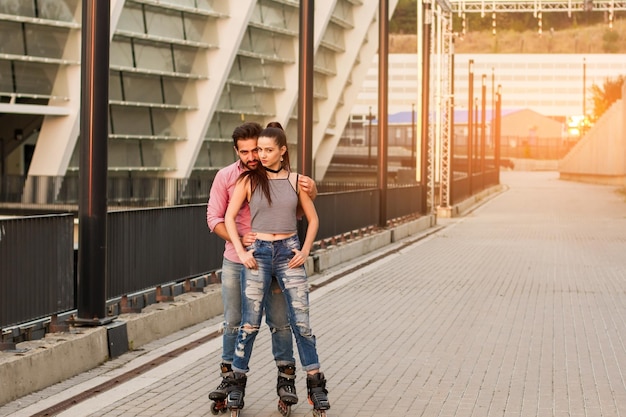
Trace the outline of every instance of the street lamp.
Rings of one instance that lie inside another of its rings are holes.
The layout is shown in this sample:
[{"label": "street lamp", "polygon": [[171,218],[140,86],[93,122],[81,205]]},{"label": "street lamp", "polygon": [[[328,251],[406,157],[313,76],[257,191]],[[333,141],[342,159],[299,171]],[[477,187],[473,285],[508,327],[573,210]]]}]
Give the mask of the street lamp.
[{"label": "street lamp", "polygon": [[368,121],[368,162],[368,166],[371,166],[371,157],[372,137],[372,120],[374,119],[374,115],[373,115],[371,110],[371,106],[369,106],[369,114],[365,117]]},{"label": "street lamp", "polygon": [[415,121],[416,123],[415,112],[415,103],[412,103],[411,118],[411,169],[416,168],[416,157],[415,153],[416,147],[416,128]]},{"label": "street lamp", "polygon": [[586,125],[586,74],[586,58],[583,58],[583,82],[582,101],[583,121],[581,129],[581,138],[583,134],[584,136],[584,132]]},{"label": "street lamp", "polygon": [[473,131],[473,98],[474,90],[473,92],[474,76],[473,66],[474,62],[473,59],[470,59],[468,69],[468,94],[467,127],[467,173],[469,181],[469,191],[471,196],[472,191],[473,159],[473,140],[474,136]]}]

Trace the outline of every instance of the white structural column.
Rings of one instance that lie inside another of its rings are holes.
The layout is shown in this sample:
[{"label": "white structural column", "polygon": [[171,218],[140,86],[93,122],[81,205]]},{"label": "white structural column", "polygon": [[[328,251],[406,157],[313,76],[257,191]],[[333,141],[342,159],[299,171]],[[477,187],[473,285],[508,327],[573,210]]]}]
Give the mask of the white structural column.
[{"label": "white structural column", "polygon": [[[328,99],[319,103],[318,110],[319,122],[313,128],[313,137],[314,176],[318,181],[324,177],[352,108],[378,48],[378,17],[379,1],[368,1],[359,6],[354,6],[353,15],[354,22],[361,22],[352,29],[344,32],[346,49],[344,53],[336,55],[337,59],[336,65],[337,73],[336,77],[327,78]],[[390,0],[389,9],[391,16],[397,4],[397,0]],[[334,116],[335,129],[328,129]],[[371,22],[367,26],[362,22]]]},{"label": "white structural column", "polygon": [[[78,139],[80,126],[81,65],[70,65],[68,66],[60,66],[53,87],[53,95],[67,97],[69,100],[51,100],[49,106],[67,109],[69,115],[63,116],[48,115],[44,118],[28,173],[29,176],[65,176],[67,169]],[[70,31],[64,50],[63,59],[80,62],[81,58],[81,30]],[[124,0],[111,0],[110,34],[111,38],[124,5]],[[75,12],[76,20],[80,22],[82,13],[79,1]]]},{"label": "white structural column", "polygon": [[197,110],[180,112],[172,126],[177,135],[185,136],[187,140],[177,142],[175,146],[175,170],[166,174],[166,176],[178,178],[189,178],[203,142],[210,122],[213,116],[238,50],[254,8],[256,0],[221,0],[219,4],[223,9],[219,11],[227,16],[216,20],[217,27],[216,31],[219,35],[219,44],[218,48],[199,53],[196,60],[194,72],[208,75],[208,79],[204,79],[189,83],[184,94],[197,97]]},{"label": "white structural column", "polygon": [[[283,126],[287,126],[289,121],[297,107],[299,78],[299,63],[297,59],[295,65],[287,65],[283,68],[286,89],[276,92],[275,97],[277,120],[281,122]],[[334,1],[316,2],[314,13],[314,29],[313,40],[315,52],[317,51],[334,6]],[[296,36],[291,44],[293,48],[293,57],[299,57],[298,48],[299,50],[299,40]],[[295,157],[293,162],[295,164]]]}]

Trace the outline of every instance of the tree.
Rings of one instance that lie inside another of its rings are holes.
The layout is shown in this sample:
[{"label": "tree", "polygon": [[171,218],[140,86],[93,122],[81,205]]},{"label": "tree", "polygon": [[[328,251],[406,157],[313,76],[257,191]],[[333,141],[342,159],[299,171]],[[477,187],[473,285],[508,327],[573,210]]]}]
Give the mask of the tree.
[{"label": "tree", "polygon": [[417,30],[417,14],[418,0],[399,0],[389,24],[389,29],[390,33],[401,34],[415,34]]},{"label": "tree", "polygon": [[621,75],[615,79],[606,78],[602,86],[602,87],[594,84],[589,88],[592,95],[593,105],[593,120],[598,120],[610,107],[614,102],[622,98],[622,89],[626,76]]}]

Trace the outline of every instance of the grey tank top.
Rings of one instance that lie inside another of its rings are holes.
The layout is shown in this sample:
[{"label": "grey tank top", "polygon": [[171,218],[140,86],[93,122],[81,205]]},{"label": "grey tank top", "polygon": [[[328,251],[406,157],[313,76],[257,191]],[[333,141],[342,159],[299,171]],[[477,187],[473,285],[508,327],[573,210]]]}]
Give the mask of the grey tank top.
[{"label": "grey tank top", "polygon": [[271,207],[260,187],[257,187],[252,194],[249,204],[251,216],[251,224],[253,232],[267,233],[293,233],[297,232],[297,226],[296,211],[298,202],[298,198],[297,194],[288,178],[282,179],[270,179],[269,182],[272,202]]}]

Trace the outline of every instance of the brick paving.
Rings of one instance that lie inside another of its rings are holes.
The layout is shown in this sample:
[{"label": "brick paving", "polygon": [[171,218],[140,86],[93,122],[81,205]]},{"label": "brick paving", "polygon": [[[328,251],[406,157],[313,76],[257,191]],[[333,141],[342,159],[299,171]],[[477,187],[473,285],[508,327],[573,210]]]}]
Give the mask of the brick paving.
[{"label": "brick paving", "polygon": [[[384,250],[385,256],[311,293],[311,315],[323,369],[327,376],[332,408],[328,416],[514,417],[570,416],[609,417],[626,415],[626,197],[611,187],[559,181],[555,172],[503,172],[501,180],[508,188],[463,217],[437,220],[443,229],[422,239],[412,239]],[[193,350],[136,379],[65,411],[61,416],[211,416],[207,393],[218,384],[219,340]],[[276,409],[275,378],[268,333],[264,328],[256,341],[242,417],[281,416]],[[306,401],[303,371],[297,381],[300,403],[291,410],[294,417],[313,415]],[[188,337],[217,324],[217,319],[184,331]],[[0,415],[19,415],[17,401],[0,408]],[[59,390],[61,384],[28,397],[32,401]],[[76,384],[89,378],[85,374],[76,378]]]}]

